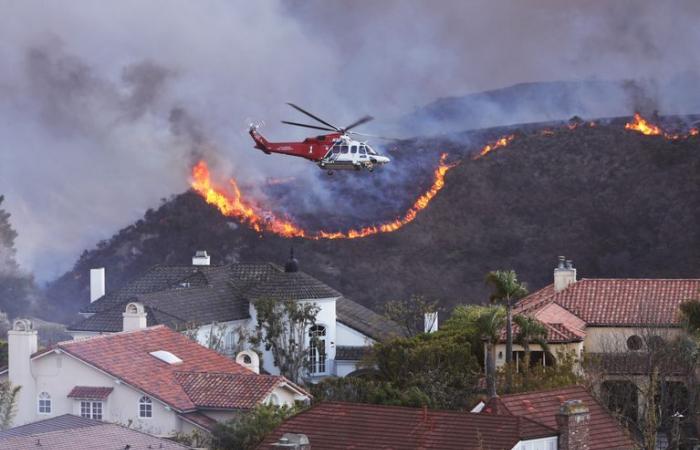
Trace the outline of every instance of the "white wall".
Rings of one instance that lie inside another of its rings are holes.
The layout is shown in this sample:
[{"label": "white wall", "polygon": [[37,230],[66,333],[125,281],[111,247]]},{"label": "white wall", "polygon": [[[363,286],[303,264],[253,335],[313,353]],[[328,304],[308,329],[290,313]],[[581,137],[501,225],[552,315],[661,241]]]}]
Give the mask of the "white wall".
[{"label": "white wall", "polygon": [[336,333],[337,345],[344,346],[366,346],[374,344],[375,341],[356,330],[343,324],[338,322],[336,326]]},{"label": "white wall", "polygon": [[512,450],[557,450],[558,446],[558,437],[554,436],[551,437],[529,440],[520,441]]},{"label": "white wall", "polygon": [[[19,425],[68,413],[80,415],[80,400],[66,397],[75,386],[113,387],[113,391],[103,403],[103,420],[127,424],[131,421],[131,427],[155,435],[169,435],[181,428],[180,420],[174,412],[156,399],[152,397],[153,417],[148,419],[140,418],[138,412],[138,400],[145,394],[125,384],[117,384],[115,378],[85,364],[63,352],[53,352],[32,361],[32,371],[33,379],[29,380],[29,384],[35,383],[35,396],[31,401],[18,405],[19,413],[13,425]],[[37,397],[42,391],[51,394],[52,409],[50,414],[39,414]],[[12,381],[17,384],[27,384],[27,380],[23,383]]]}]

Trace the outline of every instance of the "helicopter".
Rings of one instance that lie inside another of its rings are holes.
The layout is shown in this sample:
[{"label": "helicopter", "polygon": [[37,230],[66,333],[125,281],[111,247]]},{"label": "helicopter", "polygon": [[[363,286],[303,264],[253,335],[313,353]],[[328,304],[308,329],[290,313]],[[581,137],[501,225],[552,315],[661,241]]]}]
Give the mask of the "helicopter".
[{"label": "helicopter", "polygon": [[327,170],[329,175],[332,175],[334,170],[358,170],[366,169],[371,172],[378,166],[390,163],[390,158],[379,154],[366,142],[353,139],[350,135],[369,136],[349,130],[374,119],[370,116],[364,116],[344,128],[340,128],[316,116],[292,103],[286,103],[291,107],[315,120],[324,126],[306,124],[287,121],[281,121],[285,124],[319,130],[330,131],[331,133],[307,138],[300,142],[269,142],[258,131],[261,123],[250,123],[249,132],[255,143],[255,147],[267,154],[276,153],[304,158],[314,162],[322,169]]}]

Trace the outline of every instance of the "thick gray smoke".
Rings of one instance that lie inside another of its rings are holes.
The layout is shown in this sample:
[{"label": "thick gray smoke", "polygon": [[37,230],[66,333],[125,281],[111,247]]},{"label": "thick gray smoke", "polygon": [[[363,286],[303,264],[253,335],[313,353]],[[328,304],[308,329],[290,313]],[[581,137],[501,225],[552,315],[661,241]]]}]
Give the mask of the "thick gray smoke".
[{"label": "thick gray smoke", "polygon": [[[556,0],[469,1],[295,1],[131,1],[2,2],[0,21],[0,188],[20,235],[17,242],[21,264],[45,280],[64,271],[81,250],[135,220],[162,198],[186,190],[191,163],[205,156],[220,175],[233,174],[253,187],[264,177],[297,176],[319,170],[303,161],[268,157],[254,150],[244,130],[246,118],[265,119],[269,138],[283,140],[304,137],[305,131],[278,126],[279,119],[302,120],[282,103],[292,100],[341,125],[369,112],[380,118],[375,129],[400,133],[389,125],[413,110],[440,97],[457,96],[529,81],[639,79],[645,101],[664,113],[682,112],[693,94],[677,80],[694,80],[700,71],[700,5],[697,1],[657,2],[647,1],[567,2]],[[491,125],[543,118],[535,108],[515,111],[486,104]],[[583,97],[580,102],[612,114],[631,113],[628,95],[606,95],[601,101]]]}]

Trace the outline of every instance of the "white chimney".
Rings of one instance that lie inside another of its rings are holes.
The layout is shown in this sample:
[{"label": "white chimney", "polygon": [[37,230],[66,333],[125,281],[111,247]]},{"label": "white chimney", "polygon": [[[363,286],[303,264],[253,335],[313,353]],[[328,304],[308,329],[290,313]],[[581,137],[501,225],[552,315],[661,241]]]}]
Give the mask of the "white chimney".
[{"label": "white chimney", "polygon": [[554,288],[555,292],[559,292],[577,281],[576,274],[576,270],[573,266],[573,262],[570,260],[565,260],[565,256],[560,256],[559,259],[558,266],[554,270]]},{"label": "white chimney", "polygon": [[192,265],[197,266],[209,266],[210,264],[210,257],[207,253],[206,251],[196,251],[196,252],[192,259]]},{"label": "white chimney", "polygon": [[38,347],[37,331],[33,329],[32,322],[27,319],[19,319],[14,322],[12,330],[8,330],[8,379],[15,386],[21,386],[17,402],[17,413],[13,424],[23,424],[31,421],[34,416],[36,405],[35,379],[33,377],[31,367],[31,355],[37,351]]},{"label": "white chimney", "polygon": [[236,356],[235,362],[239,364],[258,374],[259,374],[260,370],[260,366],[259,357],[257,353],[249,350],[245,350],[238,353]]},{"label": "white chimney", "polygon": [[105,295],[105,268],[95,268],[90,270],[90,301],[91,303]]},{"label": "white chimney", "polygon": [[424,333],[432,333],[438,331],[438,312],[437,311],[424,314]]},{"label": "white chimney", "polygon": [[132,331],[147,328],[147,315],[143,304],[139,302],[132,302],[127,304],[125,311],[123,314],[123,331]]}]

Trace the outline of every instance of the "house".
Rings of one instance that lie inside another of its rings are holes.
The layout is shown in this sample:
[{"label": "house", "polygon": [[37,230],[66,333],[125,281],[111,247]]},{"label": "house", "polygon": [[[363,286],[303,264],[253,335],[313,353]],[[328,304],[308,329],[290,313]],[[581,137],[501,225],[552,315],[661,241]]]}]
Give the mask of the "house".
[{"label": "house", "polygon": [[[577,369],[590,378],[597,395],[604,400],[609,408],[617,411],[633,423],[643,423],[646,405],[651,401],[662,416],[661,430],[668,435],[674,426],[672,417],[689,416],[689,391],[697,378],[694,365],[684,359],[683,337],[688,337],[684,330],[679,307],[684,301],[700,298],[700,279],[578,279],[573,263],[560,256],[558,265],[554,270],[553,283],[521,299],[514,307],[513,314],[530,315],[546,326],[550,353],[546,356],[540,346],[533,343],[533,364],[554,364],[558,355],[567,352],[578,360]],[[505,364],[505,338],[496,346],[497,366]],[[513,358],[517,365],[522,359],[523,348],[515,343]],[[694,435],[698,424],[691,425],[686,418],[688,429],[684,425],[683,436]],[[519,331],[514,326],[514,336]]]},{"label": "house", "polygon": [[[309,401],[309,394],[283,377],[256,374],[255,354],[250,352],[246,367],[212,350],[205,348],[182,334],[162,325],[63,342],[37,352],[37,334],[28,320],[19,319],[8,333],[9,368],[0,374],[14,385],[21,386],[17,402],[17,413],[13,424],[20,425],[66,414],[124,424],[141,431],[158,436],[167,436],[177,433],[189,433],[194,430],[207,431],[218,421],[226,420],[261,403],[284,404],[290,405],[297,401]],[[133,315],[124,313],[124,323],[135,319],[145,326],[144,311],[136,311]]]},{"label": "house", "polygon": [[584,388],[580,386],[569,387],[500,396],[492,398],[485,402],[480,402],[471,412],[488,415],[526,417],[536,422],[559,431],[562,435],[566,433],[568,424],[559,414],[562,408],[571,405],[577,404],[581,410],[588,410],[583,416],[587,424],[587,450],[610,450],[631,449],[635,448],[635,443],[629,434],[606,409]]},{"label": "house", "polygon": [[[320,307],[315,326],[307,332],[313,334],[315,345],[310,351],[312,380],[332,375],[344,376],[356,370],[359,359],[369,346],[378,341],[401,333],[400,328],[380,315],[351,300],[324,283],[299,270],[299,263],[292,255],[284,268],[272,263],[260,264],[237,263],[213,267],[206,252],[197,252],[190,266],[156,266],[141,276],[114,292],[105,293],[105,269],[91,269],[91,303],[80,312],[85,318],[67,329],[75,339],[102,334],[122,331],[122,315],[126,304],[133,302],[142,304],[146,313],[146,321],[149,326],[162,324],[177,330],[192,332],[203,345],[211,346],[212,342],[221,343],[218,350],[233,356],[248,346],[238,336],[252,333],[256,325],[255,302],[260,299],[291,300],[315,304]],[[265,371],[278,374],[271,352],[261,348],[263,353],[262,364]]]},{"label": "house", "polygon": [[191,448],[168,439],[160,438],[124,426],[81,417],[69,414],[65,414],[0,432],[0,450],[35,449],[42,449],[61,450],[111,448],[116,449],[143,450],[151,449],[174,450],[183,450]]},{"label": "house", "polygon": [[[301,437],[297,441],[306,443],[295,448],[328,449],[387,450],[391,449],[452,450],[477,449],[488,450],[492,449],[535,450],[556,450],[560,432],[526,417],[510,415],[496,415],[476,414],[460,411],[433,410],[422,408],[351,403],[330,402],[319,404],[288,419],[266,438],[258,449],[286,448],[278,444],[282,438],[292,441],[293,437]],[[583,447],[565,447],[566,450],[578,449]],[[287,448],[294,448],[287,444]]]}]

